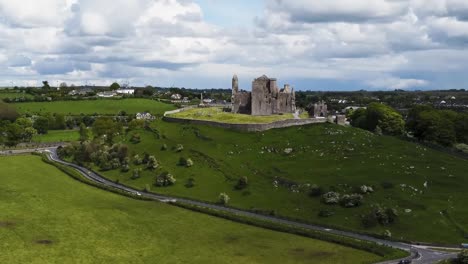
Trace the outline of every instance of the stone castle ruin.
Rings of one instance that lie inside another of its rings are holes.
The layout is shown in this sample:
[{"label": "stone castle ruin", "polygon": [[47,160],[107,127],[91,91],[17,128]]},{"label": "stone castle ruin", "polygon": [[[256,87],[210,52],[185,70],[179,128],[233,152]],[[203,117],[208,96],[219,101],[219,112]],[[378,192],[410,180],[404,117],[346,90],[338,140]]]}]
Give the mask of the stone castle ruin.
[{"label": "stone castle ruin", "polygon": [[295,92],[287,83],[282,90],[277,87],[277,80],[273,78],[270,78],[265,75],[255,79],[252,84],[252,92],[239,91],[239,86],[238,77],[234,74],[232,81],[232,112],[235,113],[249,114],[259,116],[289,113],[293,113],[296,111],[295,98]]}]

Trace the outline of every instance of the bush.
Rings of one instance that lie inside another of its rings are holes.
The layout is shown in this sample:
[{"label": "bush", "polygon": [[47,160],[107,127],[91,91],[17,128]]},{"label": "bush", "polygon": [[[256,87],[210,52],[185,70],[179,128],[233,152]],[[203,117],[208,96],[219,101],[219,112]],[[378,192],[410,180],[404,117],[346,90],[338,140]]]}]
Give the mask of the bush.
[{"label": "bush", "polygon": [[462,250],[458,255],[456,260],[457,262],[455,263],[462,264],[468,264],[468,250],[464,249],[466,250]]},{"label": "bush", "polygon": [[184,146],[181,144],[177,144],[175,148],[176,153],[177,152],[180,152],[184,150]]},{"label": "bush", "polygon": [[161,147],[162,152],[163,151],[167,150],[167,148],[168,148],[166,144],[163,144]]},{"label": "bush", "polygon": [[149,155],[148,160],[146,165],[147,169],[153,170],[156,169],[159,165],[159,164],[155,157],[154,156],[150,156]]},{"label": "bush", "polygon": [[140,175],[141,169],[134,169],[133,172],[131,179],[136,179],[140,178]]},{"label": "bush", "polygon": [[335,214],[334,213],[334,212],[330,210],[326,209],[323,209],[319,211],[318,216],[321,217],[329,217]]},{"label": "bush", "polygon": [[159,187],[163,187],[170,186],[174,184],[175,184],[176,180],[171,174],[167,172],[164,172],[160,174],[156,179],[155,185]]},{"label": "bush", "polygon": [[121,171],[123,172],[127,172],[131,169],[130,168],[128,164],[123,164],[121,168]]},{"label": "bush", "polygon": [[381,184],[382,188],[386,189],[390,189],[394,187],[394,184],[390,182],[384,181],[386,182],[382,182]]},{"label": "bush", "polygon": [[141,165],[143,162],[143,160],[138,154],[133,157],[133,161],[135,165]]},{"label": "bush", "polygon": [[347,208],[356,207],[360,206],[362,204],[363,196],[359,194],[349,194],[351,195],[346,194],[341,197],[340,202],[341,205]]},{"label": "bush", "polygon": [[226,205],[227,205],[230,199],[230,197],[225,193],[220,193],[218,197],[219,204]]},{"label": "bush", "polygon": [[190,178],[187,180],[187,184],[186,182],[185,187],[189,188],[193,188],[195,185],[195,180],[194,178]]},{"label": "bush", "polygon": [[392,208],[381,207],[380,205],[375,205],[373,209],[367,214],[363,216],[362,217],[362,222],[365,227],[372,227],[377,225],[378,224],[385,226],[389,225],[393,223],[397,220],[398,216],[398,213],[396,209]]},{"label": "bush", "polygon": [[327,192],[329,193],[325,193],[322,197],[322,202],[326,204],[338,204],[340,200],[340,194],[336,192]]},{"label": "bush", "polygon": [[134,144],[140,143],[141,142],[141,138],[140,134],[136,133],[132,134],[132,135],[130,139],[130,143],[131,142]]},{"label": "bush", "polygon": [[193,166],[194,163],[193,162],[190,158],[187,159],[183,157],[182,156],[179,160],[179,165],[182,166],[189,167]]},{"label": "bush", "polygon": [[239,178],[237,183],[235,187],[236,189],[241,190],[247,187],[248,185],[248,178],[246,176],[242,176],[244,177]]},{"label": "bush", "polygon": [[118,158],[114,158],[114,160],[113,158],[111,162],[110,162],[112,169],[116,169],[120,167],[121,166],[120,162]]},{"label": "bush", "polygon": [[317,197],[321,196],[324,192],[323,188],[315,184],[311,186],[309,192],[309,196],[313,197]]},{"label": "bush", "polygon": [[374,191],[373,187],[364,185],[362,185],[359,189],[360,193],[363,194],[373,193]]}]

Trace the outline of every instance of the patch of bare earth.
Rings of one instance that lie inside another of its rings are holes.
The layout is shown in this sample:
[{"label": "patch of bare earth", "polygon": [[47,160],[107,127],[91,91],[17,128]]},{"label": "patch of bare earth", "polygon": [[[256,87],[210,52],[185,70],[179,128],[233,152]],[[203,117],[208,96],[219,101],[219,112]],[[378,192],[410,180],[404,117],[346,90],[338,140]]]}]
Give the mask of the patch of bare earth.
[{"label": "patch of bare earth", "polygon": [[39,240],[34,241],[38,244],[45,245],[49,245],[53,243],[53,241],[51,240],[46,239],[43,239]]},{"label": "patch of bare earth", "polygon": [[0,221],[0,228],[6,228],[10,229],[15,227],[13,226],[17,225],[13,222],[9,221]]}]

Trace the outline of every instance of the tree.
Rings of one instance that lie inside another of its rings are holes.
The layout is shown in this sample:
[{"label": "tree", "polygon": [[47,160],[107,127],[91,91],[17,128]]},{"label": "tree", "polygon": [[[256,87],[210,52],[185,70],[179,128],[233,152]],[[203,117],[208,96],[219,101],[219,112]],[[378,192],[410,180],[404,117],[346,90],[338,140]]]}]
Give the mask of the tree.
[{"label": "tree", "polygon": [[41,116],[38,116],[34,121],[33,127],[36,129],[39,134],[47,134],[47,133],[49,129],[49,119]]},{"label": "tree", "polygon": [[157,168],[158,168],[159,164],[155,157],[153,156],[149,156],[148,161],[146,165],[147,168],[151,170],[153,170]]},{"label": "tree", "polygon": [[131,179],[138,179],[140,176],[141,169],[134,169],[133,172]]},{"label": "tree", "polygon": [[83,142],[89,140],[90,136],[89,135],[89,130],[85,125],[84,123],[81,123],[79,128],[80,142]]},{"label": "tree", "polygon": [[248,178],[245,176],[243,176],[239,178],[237,183],[235,187],[236,189],[241,190],[247,187],[248,185]]},{"label": "tree", "polygon": [[392,108],[386,105],[379,103],[372,103],[368,105],[367,109],[359,109],[355,111],[351,114],[351,125],[374,132],[378,126],[382,130],[383,134],[392,135],[400,135],[403,133],[405,124],[402,116]]},{"label": "tree", "polygon": [[117,122],[115,122],[111,119],[106,117],[97,118],[93,125],[92,130],[93,128],[93,133],[96,137],[105,136],[108,142],[112,144],[114,136],[120,132],[122,128],[121,124]]},{"label": "tree", "polygon": [[15,107],[0,100],[0,120],[8,120],[12,122],[16,120],[19,116],[18,112],[16,111]]},{"label": "tree", "polygon": [[16,146],[21,140],[23,131],[19,125],[15,123],[11,123],[7,125],[5,129],[6,137],[6,142],[5,142],[7,146]]},{"label": "tree", "polygon": [[184,147],[182,144],[177,144],[175,150],[177,151],[175,152],[179,152],[183,151]]},{"label": "tree", "polygon": [[110,87],[111,90],[116,90],[120,88],[120,85],[116,82],[115,82],[111,84]]},{"label": "tree", "polygon": [[218,200],[221,205],[227,205],[230,199],[230,197],[225,193],[220,193],[218,197]]},{"label": "tree", "polygon": [[159,187],[164,187],[169,186],[175,184],[176,180],[171,174],[167,172],[163,172],[156,178],[156,182],[155,185]]},{"label": "tree", "polygon": [[133,157],[134,163],[136,165],[141,165],[143,163],[143,159],[137,154]]},{"label": "tree", "polygon": [[47,80],[42,82],[43,84],[42,89],[47,92],[50,90],[50,86]]}]

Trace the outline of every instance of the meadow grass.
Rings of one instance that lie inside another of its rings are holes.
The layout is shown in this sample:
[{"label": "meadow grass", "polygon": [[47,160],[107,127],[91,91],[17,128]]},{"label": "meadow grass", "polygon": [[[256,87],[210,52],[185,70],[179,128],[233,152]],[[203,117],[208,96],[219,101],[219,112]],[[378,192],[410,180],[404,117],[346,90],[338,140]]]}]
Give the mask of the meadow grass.
[{"label": "meadow grass", "polygon": [[43,143],[62,142],[69,142],[78,141],[79,139],[79,131],[77,130],[49,130],[47,134],[38,134],[33,136],[32,141],[32,142],[39,143]]},{"label": "meadow grass", "polygon": [[[132,171],[125,173],[115,170],[102,173],[109,178],[140,189],[150,186],[154,192],[216,202],[219,193],[225,192],[231,197],[230,206],[258,210],[300,220],[381,235],[388,228],[395,239],[459,244],[464,241],[468,227],[468,197],[465,193],[468,187],[468,161],[392,137],[378,136],[363,130],[329,124],[312,125],[273,130],[257,133],[239,132],[205,126],[185,125],[156,121],[152,125],[158,133],[143,131],[130,132],[123,142],[128,144],[132,155],[147,153],[154,155],[160,161],[160,168],[155,171],[143,170],[139,179],[131,180]],[[365,195],[363,205],[357,208],[322,205],[320,198],[308,196],[307,185],[317,184],[327,191],[335,190],[343,194],[355,193],[361,185],[374,186],[375,193]],[[392,225],[364,228],[361,222],[361,215],[366,214],[376,204],[397,209],[399,213],[398,221]],[[176,177],[177,182],[174,186],[163,188],[153,186],[156,176],[164,171],[168,171]],[[243,176],[248,177],[249,185],[244,191],[235,189],[236,181]],[[191,158],[195,166],[188,168],[179,165],[180,157]],[[128,141],[133,132],[141,135],[141,143],[133,144]],[[335,214],[326,218],[318,216],[319,211],[324,209],[330,210]],[[183,144],[184,150],[179,153],[174,149],[177,144]],[[191,178],[194,183],[193,187],[187,185]],[[160,149],[165,144],[169,150]]]},{"label": "meadow grass", "polygon": [[0,178],[0,238],[0,263],[7,263],[371,263],[381,260],[378,256],[365,252],[325,242],[240,224],[156,202],[135,200],[86,185],[74,180],[54,167],[42,162],[39,156],[13,156],[0,158],[1,173]]},{"label": "meadow grass", "polygon": [[33,96],[29,94],[25,93],[13,92],[5,92],[1,91],[0,94],[0,99],[9,98],[33,98]]},{"label": "meadow grass", "polygon": [[291,114],[276,115],[264,116],[255,116],[244,114],[236,114],[228,112],[224,112],[222,108],[216,107],[210,107],[208,108],[195,108],[182,111],[174,114],[168,115],[170,117],[198,120],[205,120],[218,122],[239,124],[258,123],[269,123],[289,119],[293,119],[293,115]]},{"label": "meadow grass", "polygon": [[95,114],[115,115],[124,110],[128,114],[134,114],[147,111],[153,114],[161,114],[167,111],[175,109],[176,108],[172,105],[148,99],[99,99],[97,100],[65,101],[43,102],[38,102],[18,103],[14,104],[18,112],[25,114],[26,113],[32,114],[45,113],[60,113],[66,115]]}]

